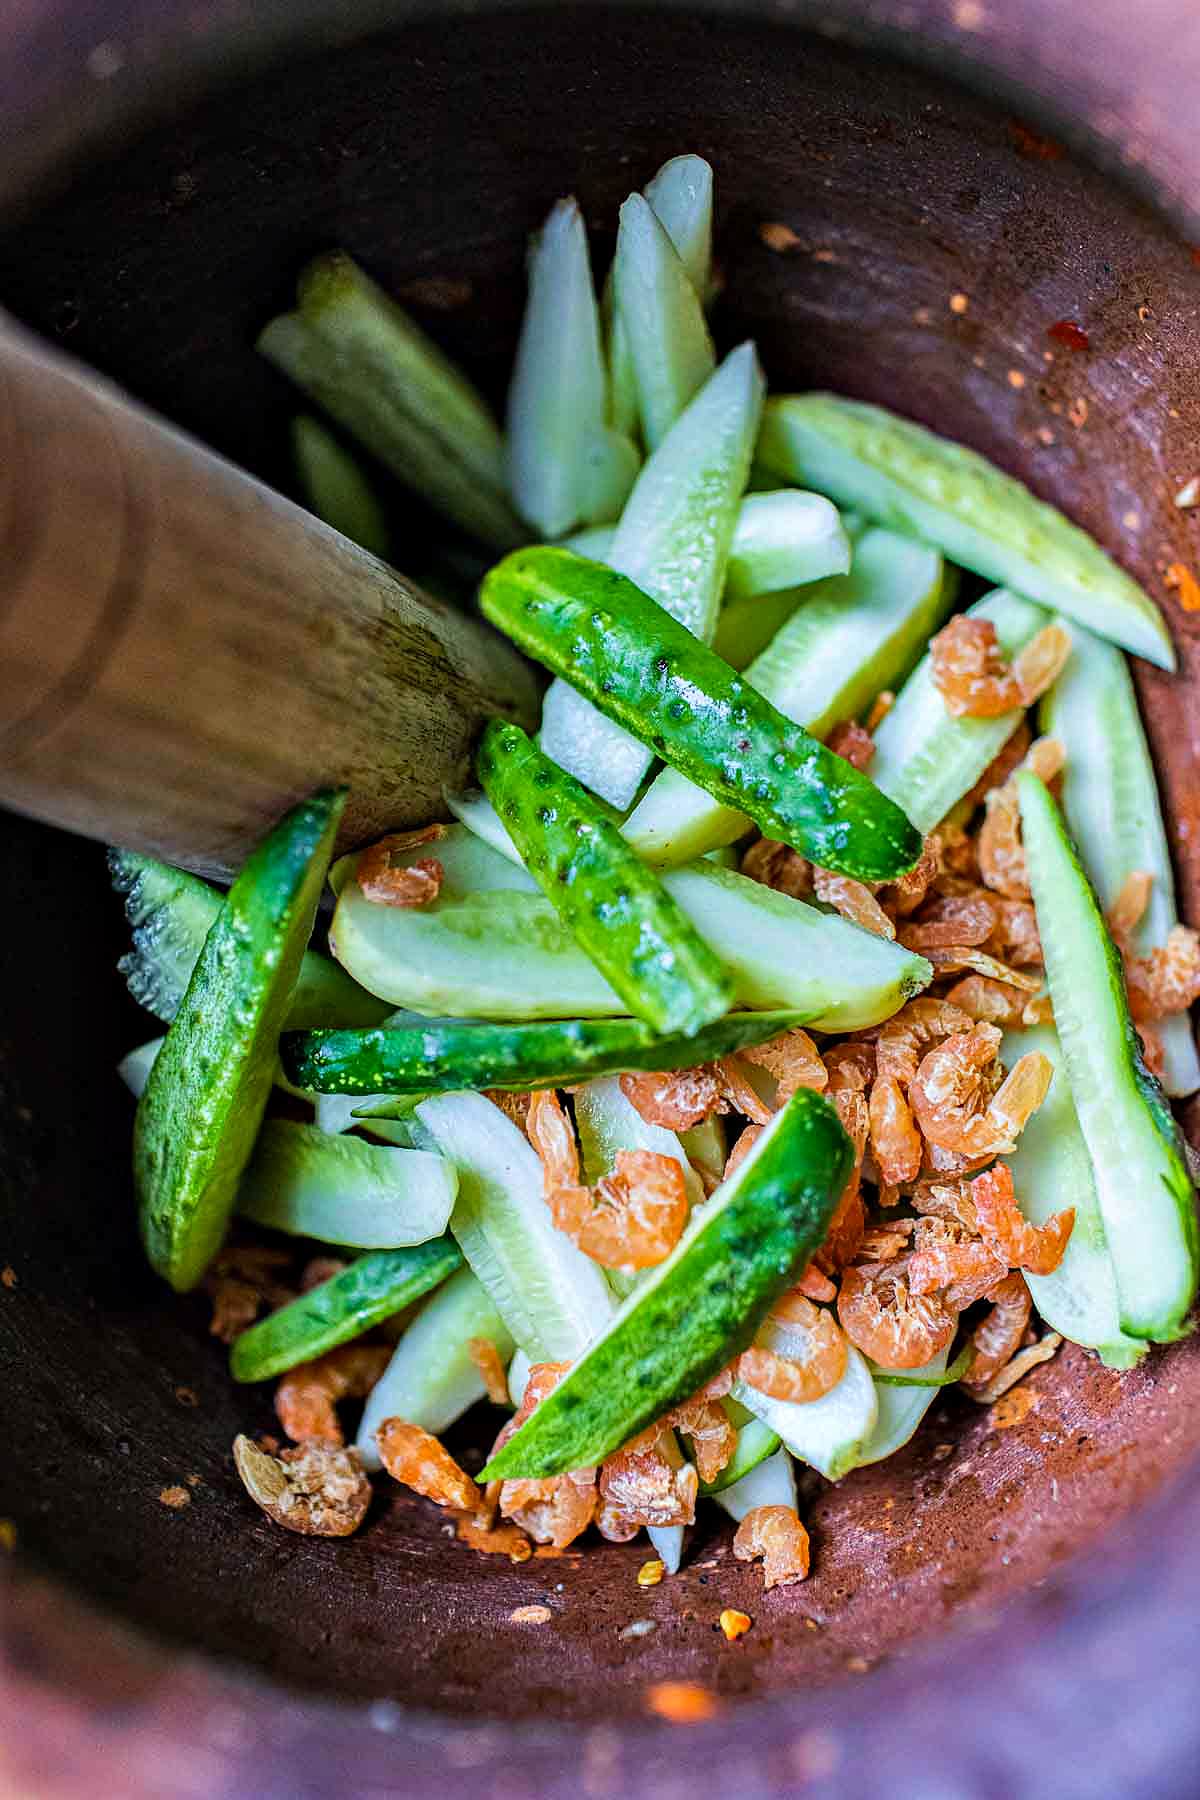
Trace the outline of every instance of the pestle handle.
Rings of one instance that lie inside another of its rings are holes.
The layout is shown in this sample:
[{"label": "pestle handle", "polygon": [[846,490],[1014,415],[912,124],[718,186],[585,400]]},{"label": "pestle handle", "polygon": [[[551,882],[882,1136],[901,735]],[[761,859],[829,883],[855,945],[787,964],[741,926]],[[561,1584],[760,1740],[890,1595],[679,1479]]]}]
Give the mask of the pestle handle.
[{"label": "pestle handle", "polygon": [[351,789],[340,842],[347,844],[444,816],[443,784],[462,785],[479,728],[494,713],[532,723],[538,706],[536,681],[524,661],[485,624],[424,594],[390,568],[284,498],[123,397],[112,385],[53,351],[0,315],[0,803],[83,834],[145,851],[207,875],[229,875],[273,821],[299,798],[321,786],[344,783]]}]

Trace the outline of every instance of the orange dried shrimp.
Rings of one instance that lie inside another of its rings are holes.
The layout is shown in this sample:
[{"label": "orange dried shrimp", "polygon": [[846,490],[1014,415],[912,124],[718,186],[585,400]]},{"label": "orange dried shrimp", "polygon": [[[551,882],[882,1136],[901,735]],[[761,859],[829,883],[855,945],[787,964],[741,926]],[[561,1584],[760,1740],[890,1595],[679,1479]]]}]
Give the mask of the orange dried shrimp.
[{"label": "orange dried shrimp", "polygon": [[446,826],[438,824],[409,832],[390,835],[362,852],[357,863],[356,880],[365,898],[376,903],[396,907],[413,907],[427,904],[438,897],[444,875],[443,865],[434,857],[422,858],[410,864],[398,866],[393,863],[393,857],[425,843],[436,841],[445,836]]},{"label": "orange dried shrimp", "polygon": [[892,939],[896,936],[895,926],[869,887],[857,880],[817,867],[813,873],[815,897],[834,907],[840,916],[881,937]]},{"label": "orange dried shrimp", "polygon": [[718,1399],[696,1396],[674,1410],[670,1416],[671,1426],[690,1440],[695,1465],[701,1481],[710,1482],[727,1466],[737,1447],[738,1432]]},{"label": "orange dried shrimp", "polygon": [[863,1092],[874,1078],[876,1071],[876,1052],[874,1044],[865,1040],[840,1042],[826,1047],[821,1053],[828,1075],[828,1090],[831,1096],[838,1092],[854,1091]]},{"label": "orange dried shrimp", "polygon": [[505,1115],[522,1133],[526,1132],[531,1093],[500,1089],[484,1090],[484,1096],[500,1109]]},{"label": "orange dried shrimp", "polygon": [[944,1000],[931,996],[921,996],[909,1002],[875,1031],[875,1057],[877,1076],[891,1076],[903,1086],[908,1085],[916,1074],[921,1057],[928,1047],[970,1028],[971,1022],[966,1015]]},{"label": "orange dried shrimp", "polygon": [[1126,878],[1106,913],[1106,922],[1111,936],[1123,953],[1130,949],[1133,935],[1144,916],[1151,897],[1154,877],[1148,871],[1134,870]]},{"label": "orange dried shrimp", "polygon": [[1147,956],[1126,959],[1126,980],[1132,1016],[1138,1023],[1151,1022],[1186,1011],[1200,995],[1200,935],[1191,927],[1176,925],[1169,931],[1166,944],[1152,950]]},{"label": "orange dried shrimp", "polygon": [[738,1168],[758,1140],[764,1128],[758,1125],[750,1124],[743,1129],[729,1154],[725,1165],[723,1179],[728,1179]]},{"label": "orange dried shrimp", "polygon": [[218,1254],[206,1273],[203,1286],[214,1304],[210,1332],[225,1343],[230,1343],[257,1318],[263,1304],[275,1308],[294,1298],[292,1289],[278,1278],[279,1272],[291,1266],[292,1258],[290,1251],[255,1245],[228,1245]]},{"label": "orange dried shrimp", "polygon": [[282,1376],[275,1391],[275,1411],[283,1429],[295,1442],[319,1441],[338,1447],[345,1441],[335,1409],[338,1402],[348,1398],[365,1398],[381,1375],[392,1354],[390,1346],[352,1343],[341,1346],[314,1361],[296,1366]]},{"label": "orange dried shrimp", "polygon": [[618,1150],[613,1171],[590,1189],[580,1183],[578,1150],[570,1121],[554,1090],[538,1090],[531,1097],[528,1119],[529,1137],[542,1162],[545,1192],[554,1222],[588,1256],[608,1267],[630,1270],[653,1266],[665,1259],[680,1238],[688,1213],[688,1198],[683,1170],[677,1159],[657,1152]]},{"label": "orange dried shrimp", "polygon": [[656,1425],[606,1460],[601,1467],[599,1481],[600,1500],[628,1524],[660,1526],[691,1524],[694,1520],[698,1485],[697,1468],[684,1462],[671,1433]]},{"label": "orange dried shrimp", "polygon": [[909,1259],[907,1271],[910,1291],[918,1295],[940,1291],[948,1311],[958,1314],[984,1296],[1007,1274],[1009,1266],[997,1253],[976,1238],[969,1237],[962,1226],[944,1219],[922,1218],[917,1222],[913,1253]]},{"label": "orange dried shrimp", "polygon": [[932,945],[923,952],[939,977],[947,976],[969,970],[1019,989],[1026,994],[1034,994],[1041,985],[1041,977],[1014,968],[983,950],[967,947],[954,947],[940,948]]},{"label": "orange dried shrimp", "polygon": [[348,1536],[357,1529],[369,1508],[372,1490],[356,1451],[311,1442],[283,1452],[279,1458],[269,1454],[243,1434],[236,1437],[233,1448],[236,1470],[252,1500],[275,1522],[299,1534],[334,1537]]},{"label": "orange dried shrimp", "polygon": [[1030,1318],[1032,1303],[1030,1294],[1021,1272],[1015,1271],[1005,1276],[986,1296],[992,1304],[988,1315],[976,1328],[971,1339],[973,1358],[968,1374],[962,1384],[969,1392],[985,1387],[1018,1351]]},{"label": "orange dried shrimp", "polygon": [[382,1466],[396,1481],[445,1508],[474,1513],[479,1511],[484,1498],[477,1485],[436,1438],[415,1424],[393,1417],[382,1422],[375,1435]]},{"label": "orange dried shrimp", "polygon": [[876,891],[885,910],[895,918],[907,917],[921,906],[942,871],[943,857],[943,827],[925,838],[921,855],[913,868],[895,882],[881,885]]},{"label": "orange dried shrimp", "polygon": [[[537,1541],[562,1549],[580,1535],[595,1518],[598,1503],[595,1468],[585,1468],[557,1476],[539,1479],[513,1479],[491,1484],[487,1497],[497,1498],[501,1515],[516,1524]],[[493,1445],[492,1456],[497,1454],[572,1366],[567,1361],[534,1364],[530,1369],[520,1403],[512,1419],[503,1426]]]},{"label": "orange dried shrimp", "polygon": [[1000,653],[995,628],[989,621],[958,614],[931,639],[932,678],[952,716],[993,717],[1031,705],[1054,681],[1070,653],[1071,639],[1064,627],[1052,623],[1040,629],[1010,665]]},{"label": "orange dried shrimp", "polygon": [[942,896],[923,907],[921,916],[901,927],[898,940],[905,948],[922,951],[930,947],[962,946],[972,948],[985,944],[993,934],[998,923],[996,908],[987,896],[980,894],[976,896],[958,895]]},{"label": "orange dried shrimp", "polygon": [[1007,1165],[997,1163],[990,1169],[975,1177],[971,1185],[979,1233],[982,1240],[1008,1268],[1019,1268],[1037,1275],[1049,1275],[1060,1265],[1074,1224],[1075,1213],[1072,1207],[1053,1213],[1042,1226],[1033,1225],[1021,1215],[1016,1201],[1011,1170]]},{"label": "orange dried shrimp", "polygon": [[914,1180],[919,1173],[922,1157],[922,1140],[901,1085],[894,1076],[884,1075],[877,1078],[871,1090],[869,1102],[870,1143],[881,1182],[887,1185],[896,1185]]},{"label": "orange dried shrimp", "polygon": [[997,1057],[1001,1034],[994,1026],[979,1023],[953,1035],[925,1054],[909,1086],[909,1100],[924,1137],[930,1145],[957,1155],[972,1157],[994,1155],[1011,1149],[1028,1119],[1044,1098],[1054,1071],[1047,1058],[1035,1051],[1022,1056],[997,1090],[992,1084],[999,1069]]},{"label": "orange dried shrimp", "polygon": [[829,1080],[827,1070],[813,1040],[805,1030],[797,1028],[740,1053],[742,1059],[765,1069],[776,1080],[780,1107],[801,1087],[824,1092]]},{"label": "orange dried shrimp", "polygon": [[776,1302],[754,1344],[739,1356],[737,1367],[739,1377],[760,1392],[776,1400],[805,1403],[819,1398],[837,1384],[846,1370],[847,1343],[832,1314],[816,1305],[793,1289]]},{"label": "orange dried shrimp", "polygon": [[843,1272],[838,1302],[838,1318],[851,1341],[882,1368],[905,1369],[922,1366],[951,1344],[958,1320],[937,1295],[913,1295],[904,1270],[895,1263],[886,1265],[850,1266]]},{"label": "orange dried shrimp", "polygon": [[493,1404],[507,1405],[509,1398],[507,1378],[503,1362],[496,1344],[491,1339],[484,1337],[472,1337],[467,1344],[468,1354],[483,1381],[487,1397]]},{"label": "orange dried shrimp", "polygon": [[[978,836],[978,856],[981,879],[988,888],[1010,899],[1029,901],[1030,888],[1021,831],[1019,798],[1015,782],[1011,779],[986,794],[985,817]],[[1065,754],[1061,742],[1051,738],[1041,738],[1033,743],[1021,766],[1049,785],[1061,770]]]},{"label": "orange dried shrimp", "polygon": [[946,999],[978,1023],[990,1023],[1006,1030],[1041,1022],[1042,1011],[1049,1012],[1049,1006],[1043,1009],[1038,1001],[1030,1001],[1022,990],[987,976],[973,974],[965,977],[948,990]]},{"label": "orange dried shrimp", "polygon": [[744,1562],[762,1558],[765,1590],[799,1581],[807,1577],[810,1566],[810,1546],[808,1534],[794,1509],[783,1505],[757,1507],[750,1510],[738,1526],[733,1545],[735,1558]]},{"label": "orange dried shrimp", "polygon": [[744,854],[741,863],[741,872],[749,878],[795,898],[805,899],[813,892],[813,868],[804,857],[787,845],[764,837],[756,841]]},{"label": "orange dried shrimp", "polygon": [[859,771],[866,771],[875,753],[875,744],[870,730],[855,721],[846,721],[835,725],[827,740],[827,746],[830,751],[846,760]]}]

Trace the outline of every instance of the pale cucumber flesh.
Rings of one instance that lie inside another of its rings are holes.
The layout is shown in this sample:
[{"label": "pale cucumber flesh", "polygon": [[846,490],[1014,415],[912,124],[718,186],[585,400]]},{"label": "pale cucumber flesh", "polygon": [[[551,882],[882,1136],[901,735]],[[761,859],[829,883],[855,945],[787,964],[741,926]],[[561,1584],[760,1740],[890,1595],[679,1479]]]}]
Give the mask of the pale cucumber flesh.
[{"label": "pale cucumber flesh", "polygon": [[1094,894],[1073,851],[1055,803],[1037,777],[1027,772],[1017,775],[1025,851],[1057,1030],[1078,1119],[1092,1162],[1098,1200],[1115,1274],[1123,1333],[1164,1342],[1182,1335],[1195,1296],[1197,1255],[1195,1198],[1172,1115],[1162,1091],[1146,1072],[1129,1016],[1120,964]]},{"label": "pale cucumber flesh", "polygon": [[[876,1382],[878,1408],[876,1421],[856,1460],[855,1466],[859,1467],[885,1460],[901,1448],[911,1439],[940,1390],[938,1386],[896,1386]],[[948,1364],[949,1347],[925,1365],[905,1371],[906,1376],[916,1379],[923,1375],[940,1376]],[[867,1360],[873,1376],[879,1371]]]},{"label": "pale cucumber flesh", "polygon": [[[881,530],[870,530],[857,541],[850,573],[815,584],[794,614],[746,670],[746,680],[788,718],[823,739],[836,723],[862,714],[882,689],[900,681],[949,611],[955,594],[956,580],[936,551]],[[660,866],[687,862],[719,845],[736,841],[750,826],[737,810],[723,806],[675,769],[662,770],[624,826],[625,834],[645,859]],[[879,784],[874,763],[869,774]]]},{"label": "pale cucumber flesh", "polygon": [[460,1269],[428,1300],[404,1332],[386,1369],[367,1398],[355,1441],[368,1471],[381,1468],[375,1435],[385,1418],[398,1417],[436,1436],[485,1396],[485,1385],[468,1347],[473,1337],[493,1341],[503,1361],[511,1355],[514,1341],[483,1287],[469,1268]]},{"label": "pale cucumber flesh", "polygon": [[[944,698],[933,682],[931,657],[927,654],[913,671],[875,733],[875,753],[869,770],[875,783],[904,810],[919,830],[928,834],[970,790],[1022,721],[1023,708],[991,718],[954,717],[947,711]],[[999,589],[967,609],[967,616],[987,620],[995,627],[1000,651],[1010,658],[1051,620],[1039,606]]]},{"label": "pale cucumber flesh", "polygon": [[328,1134],[317,1127],[274,1118],[265,1122],[237,1193],[238,1214],[264,1226],[328,1243],[367,1249],[395,1248],[427,1241],[445,1231],[454,1202],[457,1183],[453,1168],[442,1158],[420,1150],[370,1144],[358,1137]]},{"label": "pale cucumber flesh", "polygon": [[[1063,812],[1085,870],[1105,911],[1110,908],[1128,875],[1138,869],[1154,876],[1148,909],[1133,935],[1133,948],[1139,956],[1164,943],[1171,928],[1178,922],[1173,869],[1152,760],[1129,668],[1122,650],[1089,632],[1077,628],[1071,659],[1040,706],[1041,729],[1063,742],[1067,755],[1062,791]],[[1200,1067],[1190,1015],[1181,1013],[1157,1024],[1164,1051],[1163,1085],[1168,1095],[1185,1096],[1200,1088]]]},{"label": "pale cucumber flesh", "polygon": [[1091,1159],[1081,1131],[1056,1031],[1050,1025],[1005,1034],[1001,1054],[1009,1067],[1024,1053],[1038,1051],[1053,1063],[1056,1071],[1045,1099],[1027,1123],[1008,1162],[1021,1212],[1036,1225],[1044,1224],[1051,1213],[1072,1206],[1076,1217],[1060,1266],[1048,1276],[1025,1276],[1037,1309],[1046,1324],[1070,1340],[1098,1351],[1103,1362],[1119,1369],[1133,1366],[1145,1353],[1146,1345],[1123,1334],[1117,1288],[1099,1203]]},{"label": "pale cucumber flesh", "polygon": [[712,1497],[739,1524],[750,1511],[760,1507],[781,1505],[795,1509],[797,1504],[796,1486],[792,1458],[786,1449],[780,1447],[758,1462],[746,1473],[726,1487],[713,1492]]},{"label": "pale cucumber flesh", "polygon": [[805,1403],[779,1401],[766,1396],[739,1379],[734,1383],[733,1396],[780,1437],[788,1452],[835,1481],[855,1467],[875,1427],[879,1409],[878,1393],[865,1359],[853,1345],[848,1347],[847,1367],[840,1381],[818,1400]]},{"label": "pale cucumber flesh", "polygon": [[793,587],[850,570],[851,546],[836,507],[823,496],[791,488],[745,496],[741,506],[726,568],[724,596],[728,602]]}]

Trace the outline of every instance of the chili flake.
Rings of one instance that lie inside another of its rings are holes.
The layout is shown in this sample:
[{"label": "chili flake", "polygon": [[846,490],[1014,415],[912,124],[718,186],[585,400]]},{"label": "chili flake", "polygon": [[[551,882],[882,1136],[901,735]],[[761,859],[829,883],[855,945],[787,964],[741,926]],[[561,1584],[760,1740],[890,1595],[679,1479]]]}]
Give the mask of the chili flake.
[{"label": "chili flake", "polygon": [[955,292],[949,298],[949,308],[955,315],[961,315],[967,312],[969,305],[969,298],[965,293]]},{"label": "chili flake", "polygon": [[512,1610],[509,1615],[510,1622],[521,1624],[543,1624],[549,1621],[553,1616],[550,1608],[540,1604],[521,1605]]},{"label": "chili flake", "polygon": [[167,1508],[177,1510],[187,1506],[191,1501],[191,1495],[185,1487],[177,1485],[167,1486],[160,1490],[158,1497],[160,1503]]},{"label": "chili flake", "polygon": [[15,1269],[10,1265],[5,1265],[0,1271],[0,1284],[10,1291],[18,1285],[18,1279]]},{"label": "chili flake", "polygon": [[646,1702],[650,1710],[672,1723],[681,1724],[699,1723],[711,1718],[717,1712],[717,1701],[715,1695],[697,1683],[686,1681],[664,1681],[650,1685],[646,1692]]},{"label": "chili flake", "polygon": [[1088,333],[1075,321],[1063,318],[1057,321],[1048,328],[1047,336],[1074,351],[1087,351],[1090,347],[1090,339]]},{"label": "chili flake", "polygon": [[639,1586],[646,1587],[657,1585],[663,1580],[665,1573],[665,1565],[662,1559],[654,1558],[646,1561],[639,1569],[637,1575],[637,1582]]},{"label": "chili flake", "polygon": [[751,1616],[737,1609],[727,1608],[721,1612],[719,1621],[722,1632],[728,1641],[733,1642],[748,1631],[752,1625]]},{"label": "chili flake", "polygon": [[761,222],[758,228],[759,238],[767,248],[777,253],[785,253],[800,246],[801,240],[797,233],[784,223],[776,221]]},{"label": "chili flake", "polygon": [[1168,566],[1164,578],[1167,586],[1177,591],[1181,607],[1188,612],[1200,611],[1200,583],[1190,569],[1184,564],[1177,562]]}]

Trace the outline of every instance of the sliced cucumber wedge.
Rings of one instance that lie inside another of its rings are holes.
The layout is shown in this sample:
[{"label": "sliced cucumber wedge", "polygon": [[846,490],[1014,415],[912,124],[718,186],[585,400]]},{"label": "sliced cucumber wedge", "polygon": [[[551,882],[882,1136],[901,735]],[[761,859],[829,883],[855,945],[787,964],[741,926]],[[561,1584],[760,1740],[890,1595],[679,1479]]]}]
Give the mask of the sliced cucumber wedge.
[{"label": "sliced cucumber wedge", "polygon": [[409,1248],[378,1251],[360,1257],[343,1270],[246,1329],[234,1340],[230,1356],[231,1375],[238,1382],[254,1382],[268,1379],[358,1337],[434,1289],[462,1265],[462,1257],[453,1241],[444,1237]]},{"label": "sliced cucumber wedge", "polygon": [[786,1449],[779,1447],[774,1433],[766,1434],[777,1446],[771,1454],[757,1461],[753,1467],[727,1486],[716,1490],[706,1490],[738,1524],[754,1509],[766,1506],[781,1505],[795,1509],[797,1504],[796,1484],[792,1457]]},{"label": "sliced cucumber wedge", "polygon": [[[344,881],[330,936],[337,955],[355,978],[395,1004],[426,1013],[501,1020],[619,1015],[621,1003],[569,936],[528,875],[462,827],[452,827],[437,845],[445,876],[439,900],[420,908],[391,908],[368,902],[354,880]],[[820,1030],[853,1030],[877,1023],[926,986],[933,972],[925,959],[847,922],[706,861],[665,874],[664,883],[732,974],[741,1004],[760,1010],[795,1009]]]},{"label": "sliced cucumber wedge", "polygon": [[386,1418],[398,1417],[437,1436],[486,1395],[485,1385],[468,1347],[473,1337],[493,1341],[503,1361],[511,1355],[514,1341],[483,1287],[469,1267],[457,1270],[430,1298],[404,1332],[386,1369],[367,1398],[355,1443],[367,1469],[374,1472],[381,1467],[375,1433]]},{"label": "sliced cucumber wedge", "polygon": [[1038,1311],[1046,1324],[1070,1340],[1097,1351],[1108,1367],[1130,1368],[1145,1354],[1147,1345],[1122,1333],[1115,1275],[1105,1233],[1090,1155],[1081,1131],[1056,1030],[1049,1025],[1005,1033],[1002,1054],[1009,1067],[1023,1053],[1037,1050],[1053,1063],[1056,1072],[1044,1101],[1026,1124],[1008,1160],[1021,1212],[1037,1226],[1057,1210],[1074,1207],[1075,1221],[1060,1265],[1050,1276],[1025,1276]]},{"label": "sliced cucumber wedge", "polygon": [[1116,1280],[1122,1331],[1133,1337],[1167,1342],[1182,1335],[1195,1297],[1197,1276],[1197,1229],[1195,1197],[1179,1132],[1162,1090],[1145,1069],[1128,1011],[1120,961],[1053,799],[1038,778],[1028,771],[1017,774],[1025,851],[1057,1030],[1078,1119],[1092,1162],[1098,1200]]},{"label": "sliced cucumber wedge", "polygon": [[[808,1015],[785,1011],[731,1013],[694,1035],[661,1037],[639,1021],[629,1019],[553,1021],[508,1025],[456,1021],[378,1028],[369,1031],[289,1034],[280,1041],[285,1065],[301,1088],[323,1092],[381,1096],[502,1087],[518,1089],[565,1086],[597,1076],[633,1070],[669,1070],[736,1053],[810,1021]],[[376,1104],[370,1116],[382,1116]]]},{"label": "sliced cucumber wedge", "polygon": [[[113,887],[125,897],[126,916],[132,929],[133,947],[117,964],[134,1000],[165,1022],[173,1020],[210,931],[220,911],[224,895],[199,878],[133,851],[111,849],[107,855]],[[353,982],[335,962],[317,952],[306,949],[288,1008],[287,1023],[297,1029],[334,1025],[363,1026],[378,1023],[387,1013],[387,1006]]]},{"label": "sliced cucumber wedge", "polygon": [[265,1122],[237,1193],[237,1212],[258,1224],[295,1235],[363,1249],[390,1248],[422,1243],[445,1232],[458,1189],[454,1169],[445,1159],[425,1151],[372,1144],[359,1137],[328,1134],[315,1126],[274,1119]]},{"label": "sliced cucumber wedge", "polygon": [[[1063,812],[1085,869],[1106,912],[1131,872],[1142,869],[1154,877],[1148,908],[1132,939],[1139,955],[1163,943],[1178,920],[1172,864],[1152,760],[1127,662],[1121,650],[1088,632],[1077,630],[1072,658],[1040,706],[1041,729],[1061,741],[1067,751],[1062,793]],[[1185,1096],[1200,1088],[1200,1064],[1189,1014],[1163,1019],[1158,1028],[1164,1051],[1163,1087],[1170,1096]]]},{"label": "sliced cucumber wedge", "polygon": [[417,1107],[417,1120],[458,1173],[458,1197],[450,1223],[452,1233],[516,1342],[534,1361],[575,1361],[611,1319],[615,1304],[602,1270],[555,1227],[543,1191],[543,1166],[526,1138],[493,1103],[477,1093],[440,1094]]},{"label": "sliced cucumber wedge", "polygon": [[[746,680],[788,718],[822,739],[841,720],[857,717],[882,689],[900,681],[952,607],[957,581],[936,551],[881,530],[870,530],[857,541],[851,573],[814,584],[796,612],[746,670]],[[644,859],[661,866],[691,861],[716,846],[736,841],[750,827],[745,815],[724,805],[670,767],[659,774],[624,826],[625,834]]]},{"label": "sliced cucumber wedge", "polygon": [[[574,1107],[585,1181],[593,1186],[612,1171],[618,1152],[641,1150],[672,1158],[681,1168],[691,1207],[703,1202],[704,1189],[675,1133],[646,1121],[623,1093],[618,1077],[610,1076],[582,1083],[574,1091]],[[608,1281],[616,1294],[623,1298],[646,1277],[645,1272],[631,1273],[608,1269]]]},{"label": "sliced cucumber wedge", "polygon": [[1166,624],[1156,604],[1086,533],[981,456],[886,410],[822,393],[775,398],[767,409],[757,455],[760,462],[788,480],[829,494],[840,505],[856,507],[882,523],[938,547],[955,562],[1071,618],[1169,670],[1176,662]]},{"label": "sliced cucumber wedge", "polygon": [[851,544],[836,507],[826,497],[793,488],[747,495],[741,504],[726,571],[724,597],[729,602],[790,588],[849,571],[851,564]]},{"label": "sliced cucumber wedge", "polygon": [[648,197],[634,193],[622,205],[612,271],[615,307],[622,323],[631,362],[643,435],[652,453],[660,444],[689,402],[710,376],[716,361],[699,294],[673,241]]},{"label": "sliced cucumber wedge", "polygon": [[[745,486],[763,399],[763,379],[752,344],[734,350],[691,402],[644,467],[629,498],[605,558],[607,564],[636,583],[688,631],[707,642],[715,628],[731,542]],[[631,804],[652,760],[651,750],[592,705],[560,676],[545,695],[540,742],[547,755],[602,798],[622,810]]]},{"label": "sliced cucumber wedge", "polygon": [[311,511],[335,529],[376,556],[387,558],[390,551],[390,536],[386,516],[372,485],[354,457],[320,420],[309,414],[300,414],[292,421],[293,459],[303,496]]},{"label": "sliced cucumber wedge", "polygon": [[249,858],[222,905],[138,1104],[134,1130],[134,1172],[143,1241],[152,1266],[182,1292],[197,1284],[222,1242],[272,1085],[278,1038],[313,924],[345,798],[345,791],[326,791],[292,809]]},{"label": "sliced cucumber wedge", "polygon": [[626,1301],[610,1325],[489,1464],[481,1479],[548,1476],[597,1463],[695,1390],[750,1341],[763,1316],[794,1270],[821,1242],[850,1168],[850,1145],[831,1106],[819,1096],[803,1089],[777,1114],[740,1167],[690,1223],[674,1251]]},{"label": "sliced cucumber wedge", "polygon": [[[993,718],[954,717],[947,711],[943,695],[933,683],[931,657],[926,655],[904,684],[895,704],[875,731],[875,753],[870,768],[871,778],[903,809],[921,832],[929,833],[969,791],[1018,726],[1025,713],[1019,708]],[[1001,651],[1009,659],[1050,620],[1041,608],[999,589],[967,609],[968,616],[985,619],[994,626]]]},{"label": "sliced cucumber wedge", "polygon": [[774,1400],[740,1380],[735,1383],[732,1396],[775,1432],[791,1455],[815,1468],[829,1480],[838,1480],[856,1466],[874,1430],[879,1412],[879,1395],[864,1356],[853,1346],[849,1346],[846,1370],[839,1382],[819,1399],[805,1404]]},{"label": "sliced cucumber wedge", "polygon": [[875,1423],[853,1466],[859,1467],[885,1460],[909,1442],[941,1389],[936,1380],[927,1386],[914,1385],[920,1376],[940,1377],[946,1372],[949,1354],[948,1346],[927,1364],[905,1372],[912,1382],[904,1387],[878,1380],[883,1372],[867,1358],[868,1366],[876,1383],[878,1410]]}]

